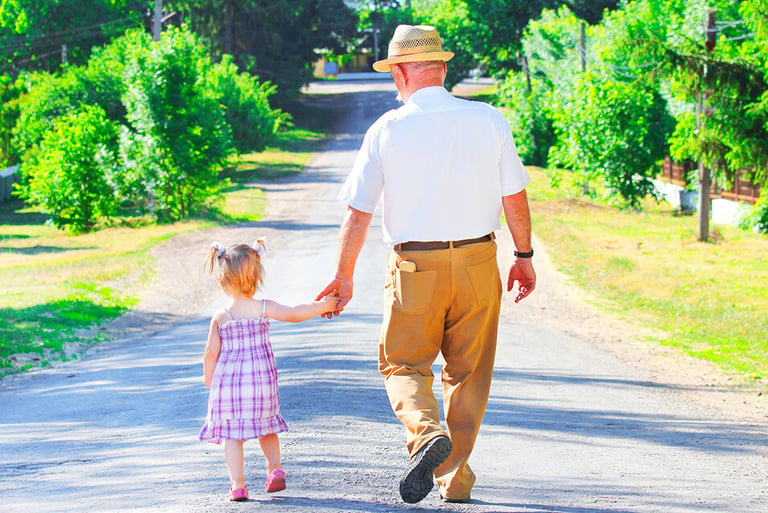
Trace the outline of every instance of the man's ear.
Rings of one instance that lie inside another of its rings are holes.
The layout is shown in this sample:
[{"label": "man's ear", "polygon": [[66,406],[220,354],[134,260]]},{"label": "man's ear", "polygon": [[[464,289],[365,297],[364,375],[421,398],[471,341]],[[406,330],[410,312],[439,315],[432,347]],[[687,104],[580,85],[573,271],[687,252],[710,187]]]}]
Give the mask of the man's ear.
[{"label": "man's ear", "polygon": [[403,69],[399,64],[391,64],[390,67],[390,72],[394,81],[396,85],[401,85],[405,87],[407,83],[407,78],[406,74]]}]

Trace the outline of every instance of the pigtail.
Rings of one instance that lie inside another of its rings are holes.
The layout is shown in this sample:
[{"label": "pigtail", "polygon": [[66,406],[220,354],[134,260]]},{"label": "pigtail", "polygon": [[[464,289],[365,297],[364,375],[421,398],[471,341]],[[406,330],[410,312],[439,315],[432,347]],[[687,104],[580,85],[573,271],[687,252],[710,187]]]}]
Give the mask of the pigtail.
[{"label": "pigtail", "polygon": [[255,250],[259,257],[264,257],[269,253],[269,249],[267,245],[265,237],[258,237],[253,243],[251,247]]},{"label": "pigtail", "polygon": [[215,241],[210,244],[208,253],[205,259],[204,266],[207,270],[208,274],[213,274],[214,263],[224,256],[226,251],[226,247],[220,241]]}]

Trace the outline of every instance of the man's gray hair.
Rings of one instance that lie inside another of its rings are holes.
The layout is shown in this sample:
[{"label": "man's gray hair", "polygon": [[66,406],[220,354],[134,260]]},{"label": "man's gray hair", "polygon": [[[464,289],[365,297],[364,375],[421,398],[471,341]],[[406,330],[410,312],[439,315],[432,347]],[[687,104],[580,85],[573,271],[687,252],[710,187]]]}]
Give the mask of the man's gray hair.
[{"label": "man's gray hair", "polygon": [[410,71],[418,71],[416,72],[431,70],[443,70],[444,61],[419,61],[415,62],[409,62],[397,63],[401,66]]}]

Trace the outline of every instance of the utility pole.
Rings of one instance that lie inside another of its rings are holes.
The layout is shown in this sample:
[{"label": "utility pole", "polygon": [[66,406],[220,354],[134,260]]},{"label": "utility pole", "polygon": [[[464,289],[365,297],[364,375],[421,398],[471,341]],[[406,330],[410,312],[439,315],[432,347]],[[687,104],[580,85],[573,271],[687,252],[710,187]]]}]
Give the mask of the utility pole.
[{"label": "utility pole", "polygon": [[226,0],[224,8],[224,28],[223,47],[224,53],[230,54],[234,54],[234,42],[233,19],[233,13],[234,9],[233,4],[233,0]]},{"label": "utility pole", "polygon": [[153,28],[153,41],[160,41],[161,37],[162,25],[162,11],[163,9],[162,4],[162,0],[155,0],[155,8]]},{"label": "utility pole", "polygon": [[[586,27],[583,21],[580,26],[580,32],[579,49],[581,64],[581,69],[582,73],[585,73],[587,68],[586,55]],[[589,180],[585,176],[583,186],[583,193],[586,197],[589,193]]]},{"label": "utility pole", "polygon": [[370,19],[372,26],[373,41],[374,51],[374,58],[377,62],[379,59],[379,27],[382,20],[382,16],[378,9],[377,5],[374,6],[374,11],[370,13]]},{"label": "utility pole", "polygon": [[[703,242],[709,241],[709,226],[711,207],[710,193],[711,189],[711,176],[710,169],[704,165],[703,157],[699,158],[699,177],[698,220],[698,241]],[[700,137],[707,116],[706,105],[707,93],[704,81],[707,75],[707,63],[705,59],[703,69],[697,108],[697,128]],[[712,10],[707,13],[704,33],[705,45],[707,52],[707,60],[710,53],[714,50],[716,42],[716,11]]]}]

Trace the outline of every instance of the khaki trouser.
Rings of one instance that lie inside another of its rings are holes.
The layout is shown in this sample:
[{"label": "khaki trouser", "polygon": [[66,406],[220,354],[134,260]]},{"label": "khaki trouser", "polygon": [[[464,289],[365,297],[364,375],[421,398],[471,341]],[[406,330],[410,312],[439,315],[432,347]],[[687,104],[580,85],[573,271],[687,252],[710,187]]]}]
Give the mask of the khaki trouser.
[{"label": "khaki trouser", "polygon": [[[467,498],[476,479],[467,462],[474,445],[487,403],[494,363],[501,293],[501,284],[496,257],[496,243],[491,241],[442,250],[410,251],[394,251],[389,254],[385,287],[385,312],[380,344],[379,369],[385,376],[385,385],[393,410],[406,429],[407,446],[411,457],[434,436],[446,433],[441,426],[438,404],[432,389],[433,377],[430,367],[441,352],[446,363],[442,371],[443,397],[447,433],[454,447],[447,460],[435,470],[435,476],[444,498]],[[416,272],[407,272],[398,268],[403,259],[416,263]]]}]

